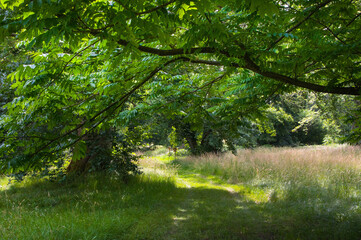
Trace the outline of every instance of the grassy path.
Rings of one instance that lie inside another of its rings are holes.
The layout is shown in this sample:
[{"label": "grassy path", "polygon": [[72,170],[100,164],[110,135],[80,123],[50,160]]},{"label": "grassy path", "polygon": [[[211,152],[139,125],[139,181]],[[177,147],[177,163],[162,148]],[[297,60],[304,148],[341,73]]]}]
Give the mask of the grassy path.
[{"label": "grassy path", "polygon": [[[258,238],[267,239],[272,238],[268,229],[263,223],[264,219],[250,210],[254,206],[261,204],[260,199],[267,199],[267,195],[264,192],[262,197],[259,191],[256,195],[251,191],[241,185],[230,184],[215,176],[206,176],[171,164],[168,158],[163,159],[159,158],[153,158],[149,160],[153,162],[154,166],[146,169],[146,172],[151,171],[158,171],[162,169],[164,175],[172,176],[176,184],[177,189],[183,192],[180,203],[177,207],[177,211],[173,216],[173,225],[167,235],[166,239],[260,239]],[[252,231],[247,230],[252,226]]]},{"label": "grassy path", "polygon": [[[253,222],[249,220],[261,221],[248,209],[253,202],[244,201],[244,194],[239,193],[241,189],[237,186],[223,183],[215,177],[205,176],[180,168],[158,158],[142,159],[144,174],[126,184],[105,176],[90,176],[80,181],[67,183],[53,183],[45,181],[26,181],[20,184],[4,187],[0,191],[0,239],[8,240],[39,239],[165,239],[245,239],[257,239],[261,232],[253,228],[251,233],[246,225]],[[3,179],[1,185],[6,184]]]},{"label": "grassy path", "polygon": [[[237,186],[228,186],[224,184],[216,183],[205,176],[193,173],[179,173],[175,178],[178,187],[186,189],[186,193],[182,202],[178,207],[178,211],[174,217],[174,226],[167,239],[180,239],[185,236],[190,239],[219,239],[232,238],[237,239],[242,238],[242,233],[235,222],[229,222],[232,218],[229,214],[229,209],[239,206],[240,200],[240,195],[238,191],[239,187]],[[233,226],[233,232],[229,234],[231,223]],[[222,223],[226,219],[227,226]]]},{"label": "grassy path", "polygon": [[[178,199],[182,199],[173,217],[174,223],[168,239],[181,239],[185,238],[192,239],[361,239],[361,220],[359,206],[360,199],[356,195],[352,199],[344,195],[339,195],[338,191],[343,189],[352,188],[352,182],[343,183],[326,188],[317,182],[318,173],[324,171],[323,168],[314,171],[315,177],[304,178],[298,171],[295,177],[300,176],[301,182],[282,182],[285,172],[280,172],[280,178],[275,177],[267,180],[268,182],[260,182],[241,184],[230,184],[218,176],[201,174],[200,168],[189,167],[189,161],[178,161],[182,166],[175,165],[167,158],[156,158],[152,160],[162,165],[170,166],[177,189],[186,192]],[[333,168],[329,165],[323,165],[335,172],[339,171],[343,175],[343,168]],[[350,175],[354,169],[350,167],[346,172]],[[292,171],[292,162],[285,164]],[[339,180],[348,181],[347,177]],[[298,161],[295,161],[296,170]],[[271,171],[272,167],[265,170]],[[286,187],[282,192],[282,186]]]}]

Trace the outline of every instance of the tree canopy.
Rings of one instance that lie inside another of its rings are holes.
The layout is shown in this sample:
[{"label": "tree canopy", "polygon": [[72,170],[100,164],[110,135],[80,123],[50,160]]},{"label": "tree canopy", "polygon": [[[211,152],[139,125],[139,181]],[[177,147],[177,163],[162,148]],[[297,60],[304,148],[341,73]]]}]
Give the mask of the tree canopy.
[{"label": "tree canopy", "polygon": [[84,138],[88,133],[128,123],[140,112],[154,112],[159,109],[177,111],[185,117],[192,116],[201,109],[205,119],[235,121],[241,116],[249,116],[263,110],[259,106],[273,94],[292,91],[299,87],[318,92],[357,96],[361,94],[361,0],[318,1],[300,0],[293,1],[257,0],[131,0],[0,0],[1,12],[0,39],[14,39],[18,46],[26,49],[31,62],[19,66],[17,70],[7,76],[17,96],[5,106],[7,113],[1,116],[2,134],[0,172],[16,172],[42,168],[45,164],[54,162],[62,151],[72,146],[84,153]]}]

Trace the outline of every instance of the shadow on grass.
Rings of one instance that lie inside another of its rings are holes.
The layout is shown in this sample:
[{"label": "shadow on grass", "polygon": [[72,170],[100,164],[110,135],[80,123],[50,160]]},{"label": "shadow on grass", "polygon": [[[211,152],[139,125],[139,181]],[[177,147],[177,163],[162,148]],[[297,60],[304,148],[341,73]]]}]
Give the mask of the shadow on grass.
[{"label": "shadow on grass", "polygon": [[[14,187],[0,193],[0,239],[360,239],[361,233],[361,218],[359,209],[346,201],[335,200],[326,202],[318,195],[308,197],[308,201],[300,201],[296,198],[289,197],[273,202],[258,203],[249,199],[246,194],[232,193],[223,189],[211,189],[206,187],[188,188],[177,187],[171,179],[164,179],[157,177],[141,176],[134,179],[127,185],[116,180],[105,177],[99,177],[66,184],[43,182]],[[320,187],[317,191],[324,191]]]},{"label": "shadow on grass", "polygon": [[[237,207],[231,211],[235,217],[235,222],[244,227],[245,238],[258,239],[361,239],[361,197],[358,182],[334,182],[336,179],[328,184],[321,185],[314,179],[307,179],[301,182],[289,182],[282,186],[282,191],[272,197],[269,189],[274,183],[270,182],[271,185],[262,186],[248,185],[237,185],[241,187],[240,194]],[[192,179],[194,175],[194,169],[178,161],[174,161],[169,164],[177,164],[180,174],[186,178]],[[199,175],[204,179],[199,182],[213,181],[216,185],[227,186],[226,182],[218,177],[211,175]],[[262,201],[252,200],[256,194],[266,195],[266,202],[262,196],[257,198]],[[239,212],[239,208],[244,209]]]}]

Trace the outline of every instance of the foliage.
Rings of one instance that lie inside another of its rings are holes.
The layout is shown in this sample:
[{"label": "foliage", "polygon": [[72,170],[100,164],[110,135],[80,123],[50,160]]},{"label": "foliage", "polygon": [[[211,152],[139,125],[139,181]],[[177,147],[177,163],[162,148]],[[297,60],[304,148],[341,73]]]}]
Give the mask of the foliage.
[{"label": "foliage", "polygon": [[106,172],[112,175],[115,175],[127,182],[131,175],[136,175],[141,173],[137,163],[139,158],[134,152],[138,149],[143,138],[138,128],[134,128],[116,132],[114,129],[88,134],[81,151],[87,152],[80,159],[74,158],[75,150],[73,150],[73,157],[66,171],[76,175],[92,172]]},{"label": "foliage", "polygon": [[[251,135],[246,133],[247,129],[251,128],[248,123],[250,119],[265,115],[264,101],[272,94],[273,89],[260,88],[256,90],[252,90],[252,86],[245,85],[252,80],[245,78],[244,74],[232,78],[225,82],[221,81],[227,75],[218,70],[207,69],[207,78],[211,78],[211,76],[217,74],[218,76],[208,83],[204,83],[204,75],[188,73],[195,69],[192,67],[179,67],[177,70],[178,73],[186,72],[186,75],[175,75],[168,74],[161,79],[155,79],[146,91],[149,93],[149,99],[146,100],[146,104],[153,107],[154,115],[149,114],[149,108],[146,108],[149,118],[156,119],[157,129],[162,123],[161,132],[171,132],[171,127],[176,126],[177,136],[179,141],[185,140],[187,146],[190,150],[192,154],[200,154],[208,152],[221,152],[225,150],[235,151],[235,145],[249,146]],[[197,67],[197,71],[201,70],[201,67]],[[245,86],[240,86],[243,82]],[[251,79],[255,81],[260,79]]]},{"label": "foliage", "polygon": [[[127,182],[130,175],[130,174],[137,175],[135,174],[140,174],[141,172],[138,167],[137,162],[139,158],[134,152],[131,151],[133,150],[129,145],[127,146],[121,146],[121,144],[117,144],[113,149],[112,155],[112,159],[107,161],[109,166],[108,166],[107,170],[111,172],[115,172],[116,174],[121,176],[123,180]],[[123,144],[125,144],[124,141]]]},{"label": "foliage", "polygon": [[[33,170],[40,170],[57,159],[66,149],[81,144],[82,139],[92,132],[127,126],[141,112],[156,112],[158,105],[149,105],[153,101],[160,100],[159,95],[163,95],[170,114],[177,111],[179,101],[168,102],[169,93],[179,100],[186,95],[187,101],[195,103],[194,113],[189,107],[183,110],[190,118],[184,123],[200,124],[213,130],[212,141],[216,145],[226,138],[221,135],[224,130],[214,122],[228,122],[227,128],[237,126],[234,122],[245,116],[258,115],[262,104],[271,95],[301,87],[320,92],[354,95],[360,95],[360,28],[361,24],[360,1],[318,1],[300,0],[296,1],[202,0],[159,1],[85,0],[74,1],[0,0],[0,6],[5,10],[0,13],[0,38],[15,36],[17,46],[25,47],[32,63],[20,65],[16,71],[8,75],[8,80],[17,95],[13,101],[5,105],[7,112],[1,117],[2,134],[5,140],[0,147],[0,171],[5,174]],[[199,121],[195,116],[200,109],[207,122]],[[203,105],[202,99],[208,99]]]},{"label": "foliage", "polygon": [[172,126],[172,132],[169,134],[168,139],[171,149],[172,147],[173,149],[178,147],[178,143],[177,139],[178,140],[176,132],[176,128]]},{"label": "foliage", "polygon": [[261,129],[263,133],[258,140],[260,144],[269,144],[279,146],[290,146],[318,144],[322,144],[326,133],[321,117],[320,110],[316,103],[316,97],[314,94],[304,91],[305,92],[292,93],[276,96],[268,108],[268,124],[265,129]]},{"label": "foliage", "polygon": [[357,126],[356,121],[351,120],[350,116],[357,116],[358,105],[354,96],[339,96],[319,93],[317,94],[307,91],[299,91],[273,96],[265,107],[266,118],[257,119],[256,124],[260,133],[256,133],[257,137],[256,141],[261,145],[267,144],[278,146],[295,146],[302,145],[342,143],[340,142],[351,141],[346,138],[353,132],[352,126]]}]

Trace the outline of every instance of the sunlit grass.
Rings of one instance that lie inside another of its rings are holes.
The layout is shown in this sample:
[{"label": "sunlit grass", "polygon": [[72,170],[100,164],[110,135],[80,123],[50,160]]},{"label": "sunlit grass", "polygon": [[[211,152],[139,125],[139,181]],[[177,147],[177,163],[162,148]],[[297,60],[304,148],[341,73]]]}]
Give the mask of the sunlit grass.
[{"label": "sunlit grass", "polygon": [[3,176],[0,176],[0,191],[3,190],[5,190],[8,186],[9,181],[7,177]]},{"label": "sunlit grass", "polygon": [[287,236],[291,238],[310,238],[311,231],[315,239],[328,239],[333,238],[358,239],[361,235],[361,147],[344,146],[326,147],[290,148],[260,148],[252,150],[240,150],[237,156],[230,154],[209,154],[197,157],[188,157],[177,160],[176,164],[180,165],[183,171],[192,171],[205,176],[216,176],[226,183],[243,187],[238,191],[247,201],[251,200],[259,205],[263,212],[267,212],[272,219],[285,227],[285,231],[277,228],[278,236]]},{"label": "sunlit grass", "polygon": [[169,153],[169,152],[168,148],[165,147],[160,145],[156,145],[152,151],[148,151],[140,153],[141,154],[146,156],[147,157],[151,157],[165,155]]}]

